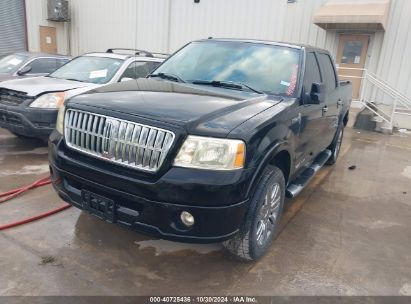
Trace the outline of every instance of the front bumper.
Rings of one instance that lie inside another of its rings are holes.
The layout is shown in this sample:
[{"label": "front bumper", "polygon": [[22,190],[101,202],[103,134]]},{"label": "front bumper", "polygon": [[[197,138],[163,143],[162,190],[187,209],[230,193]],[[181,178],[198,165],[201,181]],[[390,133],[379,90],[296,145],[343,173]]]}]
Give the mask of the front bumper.
[{"label": "front bumper", "polygon": [[[82,155],[67,148],[58,133],[54,132],[50,138],[49,145],[49,152],[50,168],[54,187],[61,198],[76,207],[86,211],[108,221],[134,230],[166,239],[185,242],[205,243],[220,242],[228,239],[238,232],[248,209],[248,199],[242,197],[243,190],[248,184],[248,171],[231,173],[215,172],[203,175],[196,170],[184,168],[170,168],[166,173],[149,180],[142,178],[133,178],[124,168],[121,176],[108,168],[112,167],[108,163]],[[91,207],[84,196],[91,193],[113,202],[108,213]],[[194,216],[195,224],[189,228],[185,227],[180,220],[181,211],[188,211]],[[219,187],[215,186],[223,181],[229,181]],[[192,180],[186,177],[192,174]],[[217,176],[224,173],[223,178]],[[185,176],[184,180],[177,178]]]},{"label": "front bumper", "polygon": [[0,105],[0,127],[7,129],[12,132],[20,135],[42,139],[47,139],[55,127],[58,111],[53,109],[38,109],[22,106],[12,106]]}]

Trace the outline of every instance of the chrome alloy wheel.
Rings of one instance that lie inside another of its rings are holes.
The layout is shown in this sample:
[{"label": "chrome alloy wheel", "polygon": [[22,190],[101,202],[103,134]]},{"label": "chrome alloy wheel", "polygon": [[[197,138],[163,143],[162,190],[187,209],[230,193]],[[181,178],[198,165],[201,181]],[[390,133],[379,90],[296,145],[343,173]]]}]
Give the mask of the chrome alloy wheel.
[{"label": "chrome alloy wheel", "polygon": [[277,183],[272,186],[271,190],[267,191],[266,196],[265,194],[264,202],[260,209],[259,215],[259,219],[257,223],[256,236],[257,244],[261,247],[265,245],[267,241],[268,241],[276,226],[279,216],[281,201],[281,190],[280,185]]}]

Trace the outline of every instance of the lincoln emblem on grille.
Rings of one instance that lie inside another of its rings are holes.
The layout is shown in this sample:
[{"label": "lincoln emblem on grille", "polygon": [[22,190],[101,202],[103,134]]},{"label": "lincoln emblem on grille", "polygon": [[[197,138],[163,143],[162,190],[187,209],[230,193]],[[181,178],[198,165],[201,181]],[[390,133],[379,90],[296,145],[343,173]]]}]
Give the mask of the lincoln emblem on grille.
[{"label": "lincoln emblem on grille", "polygon": [[119,122],[115,120],[107,120],[105,124],[104,131],[103,131],[102,152],[102,156],[106,158],[111,158],[112,151],[114,143],[114,138],[118,132]]}]

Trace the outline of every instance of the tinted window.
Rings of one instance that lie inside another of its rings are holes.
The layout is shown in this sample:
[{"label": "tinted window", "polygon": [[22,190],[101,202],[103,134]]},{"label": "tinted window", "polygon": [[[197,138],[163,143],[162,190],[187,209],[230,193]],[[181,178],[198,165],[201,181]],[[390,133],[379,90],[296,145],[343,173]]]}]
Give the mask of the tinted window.
[{"label": "tinted window", "polygon": [[156,69],[162,62],[151,62],[151,68],[150,73]]},{"label": "tinted window", "polygon": [[68,62],[69,61],[71,60],[69,59],[56,59],[56,69],[60,68],[62,66]]},{"label": "tinted window", "polygon": [[131,79],[143,78],[147,76],[156,66],[151,62],[136,61],[136,62],[131,63],[122,75],[120,80],[123,78],[133,78]]},{"label": "tinted window", "polygon": [[31,66],[31,70],[28,74],[47,74],[53,72],[58,68],[68,61],[68,60],[59,59],[53,58],[38,58],[40,59],[36,59],[29,64]]},{"label": "tinted window", "polygon": [[27,61],[28,57],[23,55],[10,55],[5,57],[0,60],[0,73],[14,73],[18,69]]},{"label": "tinted window", "polygon": [[298,80],[300,51],[292,48],[260,43],[253,43],[233,41],[197,41],[189,44],[171,57],[156,70],[156,73],[167,73],[176,75],[188,82],[200,80],[207,81],[228,81],[242,83],[264,92],[291,96],[295,94]]},{"label": "tinted window", "polygon": [[72,60],[51,74],[50,76],[56,78],[66,79],[79,81],[98,84],[104,84],[110,81],[122,65],[124,61],[121,59],[110,58],[106,57],[88,56],[81,56],[83,57],[78,57]]},{"label": "tinted window", "polygon": [[314,53],[307,53],[307,55],[304,78],[304,91],[307,93],[311,92],[311,88],[313,83],[322,83],[319,69],[317,61],[315,56]]},{"label": "tinted window", "polygon": [[333,64],[330,57],[326,54],[320,53],[322,54],[318,54],[318,57],[322,73],[323,79],[325,83],[327,90],[332,90],[336,88],[337,83],[333,66]]}]

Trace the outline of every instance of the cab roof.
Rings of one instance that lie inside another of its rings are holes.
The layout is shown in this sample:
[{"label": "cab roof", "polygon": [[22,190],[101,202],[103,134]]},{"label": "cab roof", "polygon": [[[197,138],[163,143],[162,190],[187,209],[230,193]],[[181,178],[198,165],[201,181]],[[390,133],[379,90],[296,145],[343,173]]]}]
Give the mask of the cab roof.
[{"label": "cab roof", "polygon": [[211,37],[207,39],[197,40],[200,41],[215,41],[238,42],[253,43],[271,45],[286,47],[297,49],[304,49],[318,51],[327,51],[314,46],[304,44],[294,43],[281,42],[266,40],[250,39],[246,39],[224,38],[211,38]]}]

